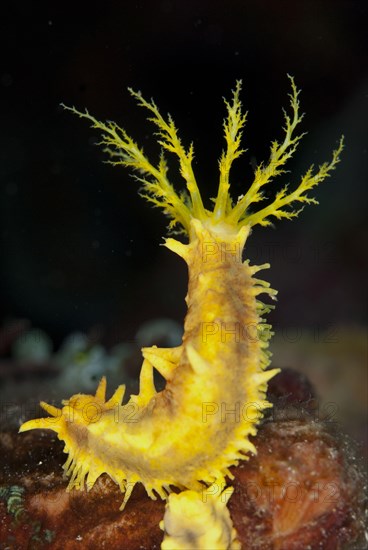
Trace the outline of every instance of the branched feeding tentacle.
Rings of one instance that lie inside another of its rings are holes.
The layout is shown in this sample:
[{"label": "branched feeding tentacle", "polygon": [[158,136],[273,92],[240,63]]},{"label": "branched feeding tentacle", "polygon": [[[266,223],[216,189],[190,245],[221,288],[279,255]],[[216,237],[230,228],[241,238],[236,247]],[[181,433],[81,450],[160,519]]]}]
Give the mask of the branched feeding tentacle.
[{"label": "branched feeding tentacle", "polygon": [[335,167],[340,160],[339,158],[344,146],[344,139],[341,137],[338,147],[333,153],[332,159],[329,163],[325,163],[320,166],[318,171],[313,175],[313,166],[311,166],[303,177],[298,187],[293,191],[288,194],[288,186],[285,186],[276,196],[275,200],[268,206],[250,215],[244,217],[241,221],[241,225],[248,225],[252,226],[258,224],[265,226],[270,225],[269,217],[273,216],[279,219],[284,218],[291,219],[298,216],[303,209],[295,210],[285,210],[284,208],[296,202],[308,204],[319,204],[316,199],[309,197],[307,193],[325,179]]},{"label": "branched feeding tentacle", "polygon": [[229,177],[230,171],[233,161],[246,151],[240,148],[242,133],[242,129],[246,123],[247,113],[242,114],[242,105],[239,98],[242,84],[241,80],[236,81],[236,87],[233,93],[232,104],[224,99],[227,111],[227,117],[223,123],[224,135],[227,146],[226,151],[223,152],[219,162],[220,178],[217,198],[215,199],[214,220],[218,220],[224,217],[231,209],[231,200],[229,196],[229,190],[230,186]]},{"label": "branched feeding tentacle", "polygon": [[178,195],[169,181],[167,177],[167,165],[163,154],[161,154],[159,163],[157,168],[152,164],[145,155],[143,151],[127,133],[115,123],[110,121],[105,123],[99,121],[87,111],[83,112],[78,111],[75,107],[70,107],[63,105],[65,109],[77,114],[80,118],[84,118],[92,122],[92,127],[102,131],[102,139],[99,144],[105,146],[105,151],[110,157],[109,163],[113,165],[121,165],[129,167],[143,176],[135,176],[136,180],[143,184],[143,188],[142,195],[150,202],[156,206],[163,208],[165,212],[173,221],[173,226],[177,223],[181,224],[186,231],[189,231],[190,219],[191,215],[188,207]]},{"label": "branched feeding tentacle", "polygon": [[191,198],[193,215],[201,219],[204,215],[204,209],[201,196],[197,184],[192,168],[192,162],[194,155],[194,151],[193,144],[190,145],[188,151],[183,147],[173,120],[169,113],[167,122],[162,116],[153,100],[149,102],[145,100],[140,92],[136,92],[128,87],[130,94],[137,99],[139,105],[145,107],[154,115],[148,119],[153,122],[159,129],[158,135],[163,139],[157,141],[164,149],[177,155],[180,167],[180,173],[186,182],[187,188]]},{"label": "branched feeding tentacle", "polygon": [[316,204],[317,202],[305,195],[306,192],[324,180],[335,167],[343,148],[343,136],[337,149],[333,153],[332,162],[323,164],[317,173],[313,175],[311,166],[298,187],[294,192],[287,194],[287,185],[278,193],[275,200],[267,207],[252,214],[248,215],[247,210],[250,205],[264,199],[261,188],[286,171],[282,168],[295,152],[305,132],[294,136],[294,131],[305,115],[299,113],[299,97],[300,91],[296,87],[293,77],[288,74],[292,87],[292,91],[289,95],[292,112],[291,118],[284,109],[285,129],[285,136],[281,145],[275,140],[271,145],[270,159],[266,165],[262,163],[256,167],[254,180],[247,192],[238,202],[229,215],[228,220],[232,223],[240,221],[242,225],[248,225],[252,226],[258,224],[265,226],[270,224],[268,218],[273,215],[278,218],[284,217],[290,219],[298,215],[300,211],[286,211],[281,209],[285,206],[290,205],[296,201]]}]

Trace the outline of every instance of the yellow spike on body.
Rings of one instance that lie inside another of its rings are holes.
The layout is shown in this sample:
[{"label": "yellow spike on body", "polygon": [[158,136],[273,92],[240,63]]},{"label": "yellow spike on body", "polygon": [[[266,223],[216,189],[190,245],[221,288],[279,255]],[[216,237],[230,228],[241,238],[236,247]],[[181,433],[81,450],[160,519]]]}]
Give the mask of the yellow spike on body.
[{"label": "yellow spike on body", "polygon": [[106,378],[107,377],[103,376],[99,384],[95,394],[96,399],[103,402],[105,401],[106,393],[106,387],[107,383]]},{"label": "yellow spike on body", "polygon": [[142,348],[142,354],[144,358],[149,360],[159,373],[167,380],[171,378],[174,371],[178,364],[182,350],[180,346],[176,348],[158,348],[157,346],[153,346],[149,348]]},{"label": "yellow spike on body", "polygon": [[197,375],[204,377],[210,377],[210,369],[211,365],[199,354],[191,344],[188,344],[185,349],[189,363]]},{"label": "yellow spike on body", "polygon": [[126,389],[126,385],[120,385],[115,391],[111,398],[105,403],[105,409],[112,409],[116,407],[117,406],[121,405],[125,394]]},{"label": "yellow spike on body", "polygon": [[49,414],[52,416],[57,417],[61,414],[61,409],[58,408],[46,403],[42,401],[40,404],[43,409]]},{"label": "yellow spike on body", "polygon": [[[71,478],[68,489],[90,489],[101,474],[106,472],[125,494],[122,508],[126,504],[135,484],[141,482],[152,499],[157,494],[165,499],[173,486],[190,491],[181,499],[179,494],[171,497],[171,503],[180,502],[191,513],[199,509],[198,492],[232,475],[229,468],[257,450],[249,438],[255,435],[264,410],[272,405],[266,399],[267,383],[280,369],[265,370],[270,362],[267,346],[272,333],[262,317],[271,307],[256,299],[262,292],[274,299],[276,292],[265,281],[253,278],[255,274],[270,265],[250,266],[241,256],[253,225],[269,225],[271,217],[292,219],[300,212],[293,209],[295,203],[313,204],[317,201],[307,194],[336,168],[343,145],[343,139],[333,153],[331,162],[323,164],[315,174],[310,168],[295,189],[289,192],[285,186],[266,207],[254,212],[248,210],[262,199],[264,187],[284,171],[283,166],[295,151],[303,134],[294,136],[294,132],[303,117],[299,113],[299,92],[290,76],[292,117],[285,114],[285,135],[282,141],[272,143],[269,161],[258,166],[248,191],[235,202],[230,196],[230,171],[233,161],[241,155],[241,135],[246,119],[240,102],[241,80],[237,83],[231,102],[226,102],[227,114],[224,124],[226,147],[221,157],[218,191],[212,211],[205,208],[192,170],[193,148],[183,146],[172,118],[162,116],[154,102],[147,102],[139,92],[130,91],[140,105],[148,110],[157,129],[162,150],[176,155],[180,172],[186,184],[186,194],[178,194],[167,177],[167,165],[163,153],[157,165],[152,164],[131,137],[113,122],[101,123],[87,112],[81,113],[74,108],[66,108],[91,122],[93,127],[103,132],[102,141],[113,165],[124,165],[136,171],[136,178],[142,185],[142,194],[171,219],[170,228],[179,225],[190,241],[184,244],[172,238],[166,239],[165,246],[185,260],[189,274],[186,314],[182,344],[174,349],[143,348],[144,360],[140,377],[140,392],[123,405],[125,386],[120,386],[106,402],[106,378],[102,379],[94,396],[78,394],[63,402],[62,409],[42,404],[52,418],[27,421],[19,431],[40,428],[53,429],[64,443],[69,457],[64,469]],[[156,393],[153,379],[153,367],[166,378],[166,388]]]},{"label": "yellow spike on body", "polygon": [[157,393],[155,389],[153,375],[153,367],[151,363],[148,359],[145,359],[142,364],[140,376],[140,389],[139,396],[137,396],[137,403],[142,407],[146,406],[150,401]]}]

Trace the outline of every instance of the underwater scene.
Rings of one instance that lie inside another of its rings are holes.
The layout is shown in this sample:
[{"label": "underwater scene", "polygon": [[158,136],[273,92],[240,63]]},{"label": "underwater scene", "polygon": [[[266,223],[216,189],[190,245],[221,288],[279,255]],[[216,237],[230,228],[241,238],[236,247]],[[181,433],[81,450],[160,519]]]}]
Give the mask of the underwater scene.
[{"label": "underwater scene", "polygon": [[368,457],[367,293],[366,288],[368,85],[366,26],[368,11],[364,0],[243,1],[143,0],[130,3],[77,4],[19,3],[7,6],[0,22],[5,54],[0,75],[2,134],[0,196],[0,550],[62,550],[110,548],[120,550],[361,550],[368,545],[367,461]]}]

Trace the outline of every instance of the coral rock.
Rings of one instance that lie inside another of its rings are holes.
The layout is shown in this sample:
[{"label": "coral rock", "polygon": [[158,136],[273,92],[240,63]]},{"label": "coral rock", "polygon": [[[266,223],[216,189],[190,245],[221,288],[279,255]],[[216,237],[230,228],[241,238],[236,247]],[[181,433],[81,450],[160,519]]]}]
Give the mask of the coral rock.
[{"label": "coral rock", "polygon": [[[234,468],[234,493],[229,502],[230,513],[243,548],[258,550],[296,550],[302,548],[331,550],[347,548],[363,549],[364,480],[348,443],[324,425],[307,417],[294,420],[276,420],[269,418],[260,429],[254,442],[259,453]],[[21,438],[14,432],[3,432],[0,437],[1,454],[0,491],[0,548],[40,550],[44,548],[53,550],[84,549],[108,547],[129,550],[151,550],[160,548],[163,533],[158,526],[164,515],[164,501],[151,501],[140,484],[136,487],[124,511],[120,513],[121,493],[117,486],[106,476],[102,476],[90,492],[65,492],[67,482],[62,476],[61,465],[65,459],[60,442],[48,430],[28,433]]]}]

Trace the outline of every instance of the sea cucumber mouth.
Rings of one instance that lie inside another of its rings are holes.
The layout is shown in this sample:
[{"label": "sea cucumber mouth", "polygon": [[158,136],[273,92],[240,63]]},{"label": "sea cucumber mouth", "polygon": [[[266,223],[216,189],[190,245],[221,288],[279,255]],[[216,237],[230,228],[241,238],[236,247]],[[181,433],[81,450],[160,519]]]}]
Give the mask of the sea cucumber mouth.
[{"label": "sea cucumber mouth", "polygon": [[[239,234],[239,228],[237,224],[233,224],[221,219],[217,221],[212,217],[208,217],[207,219],[201,220],[203,227],[207,229],[209,233],[213,235],[218,239],[233,241],[238,238]],[[246,226],[242,228],[242,236],[244,239],[244,243],[250,232],[250,227]]]}]

